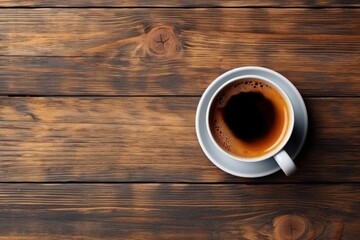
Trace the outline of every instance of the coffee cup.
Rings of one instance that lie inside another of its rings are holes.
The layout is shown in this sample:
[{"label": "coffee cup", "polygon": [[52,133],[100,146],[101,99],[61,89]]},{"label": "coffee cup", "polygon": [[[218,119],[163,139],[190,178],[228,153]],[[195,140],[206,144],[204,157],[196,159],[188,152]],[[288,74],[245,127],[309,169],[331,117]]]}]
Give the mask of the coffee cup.
[{"label": "coffee cup", "polygon": [[276,160],[277,163],[286,175],[290,175],[296,171],[296,165],[284,148],[290,138],[294,128],[294,109],[291,101],[288,95],[280,86],[270,79],[259,75],[250,74],[246,75],[236,76],[222,84],[211,97],[206,110],[206,128],[213,144],[217,149],[231,159],[244,162],[254,162],[267,161],[272,158]]}]

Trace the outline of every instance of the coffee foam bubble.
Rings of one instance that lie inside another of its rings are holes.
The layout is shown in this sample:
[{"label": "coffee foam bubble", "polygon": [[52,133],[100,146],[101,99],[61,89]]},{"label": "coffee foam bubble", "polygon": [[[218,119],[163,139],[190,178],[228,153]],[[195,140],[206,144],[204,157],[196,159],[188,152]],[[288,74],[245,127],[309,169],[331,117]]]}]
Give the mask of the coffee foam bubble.
[{"label": "coffee foam bubble", "polygon": [[222,90],[220,91],[216,97],[217,101],[217,107],[224,107],[224,106],[227,102],[231,96],[235,95],[241,92],[260,91],[272,90],[273,91],[271,87],[267,84],[263,82],[261,82],[257,80],[250,80],[246,81],[236,81],[227,86]]},{"label": "coffee foam bubble", "polygon": [[214,116],[208,120],[210,120],[211,128],[213,132],[212,136],[213,135],[216,141],[224,149],[228,152],[244,157],[252,157],[251,152],[249,148],[246,143],[240,141],[235,137],[231,131],[227,126],[223,118],[222,114],[222,110],[232,96],[236,95],[242,92],[260,92],[266,97],[270,97],[273,95],[279,95],[271,86],[264,82],[256,79],[252,79],[246,80],[243,79],[229,84],[220,91],[215,98],[214,104],[211,106],[211,110],[210,116]]}]

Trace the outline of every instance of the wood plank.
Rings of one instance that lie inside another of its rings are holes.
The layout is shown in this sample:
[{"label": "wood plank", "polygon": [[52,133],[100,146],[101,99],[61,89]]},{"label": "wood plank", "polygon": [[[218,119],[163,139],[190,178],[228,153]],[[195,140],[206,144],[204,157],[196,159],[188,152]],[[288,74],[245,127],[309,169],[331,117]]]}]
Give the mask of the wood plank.
[{"label": "wood plank", "polygon": [[326,58],[334,57],[332,61],[328,62],[320,59],[312,62],[295,62],[285,58],[273,56],[274,62],[263,63],[261,59],[250,57],[246,59],[224,59],[225,63],[219,64],[207,57],[200,61],[209,63],[206,65],[198,63],[190,64],[185,61],[167,61],[160,65],[156,61],[147,64],[133,65],[129,62],[113,58],[90,58],[78,57],[74,58],[42,57],[0,57],[0,95],[66,95],[113,96],[164,95],[186,95],[191,96],[200,95],[215,78],[230,69],[247,65],[260,65],[278,71],[292,81],[303,96],[360,96],[360,82],[357,78],[360,74],[360,55],[355,51],[337,60],[336,53],[327,54]]},{"label": "wood plank", "polygon": [[[211,55],[218,60],[229,56],[222,54],[237,51],[262,50],[258,54],[264,53],[291,54],[288,48],[295,44],[294,50],[320,54],[324,51],[337,49],[339,53],[348,52],[351,46],[343,47],[350,43],[359,46],[360,25],[359,21],[360,9],[355,8],[343,9],[308,9],[246,8],[242,9],[230,8],[221,9],[211,8],[189,9],[185,8],[175,9],[147,8],[103,9],[58,9],[47,8],[43,9],[0,9],[2,20],[0,24],[1,36],[0,55],[45,56],[111,56],[119,58],[128,58],[133,57],[135,62],[142,57],[159,57],[164,59],[182,57],[199,57],[204,54]],[[171,56],[158,53],[154,56],[141,47],[150,48],[152,43],[147,40],[156,40],[157,35],[154,31],[159,29],[163,32],[155,32],[176,40],[168,43],[174,45],[179,44],[179,52],[172,52]]]},{"label": "wood plank", "polygon": [[340,1],[334,0],[295,0],[289,0],[280,2],[275,0],[259,0],[255,1],[245,0],[225,0],[221,1],[213,0],[199,0],[195,2],[190,2],[186,0],[175,0],[169,1],[159,0],[155,1],[143,0],[124,0],[120,1],[112,0],[94,0],[85,2],[81,0],[64,1],[48,0],[19,0],[15,1],[7,0],[0,0],[0,6],[3,7],[351,7],[360,6],[359,2],[355,0]]},{"label": "wood plank", "polygon": [[216,168],[204,155],[199,146],[195,133],[194,121],[196,108],[199,98],[195,97],[159,97],[83,98],[15,98],[1,97],[0,102],[0,181],[13,181],[17,182],[32,181],[40,182],[57,181],[165,182],[246,182],[250,181],[269,182],[301,182],[305,181],[318,182],[360,182],[359,152],[360,146],[360,98],[306,98],[310,119],[310,128],[307,143],[297,161],[300,170],[292,177],[286,177],[280,172],[271,176],[254,180],[233,177]]},{"label": "wood plank", "polygon": [[[180,184],[66,184],[60,185],[16,184],[0,184],[0,205],[1,209],[0,222],[0,239],[110,239],[268,239],[290,239],[304,233],[305,239],[355,240],[360,234],[360,218],[360,185],[313,185],[283,184],[274,186],[266,185]],[[281,235],[289,232],[290,235]]]},{"label": "wood plank", "polygon": [[[357,77],[360,73],[360,9],[234,9],[230,8],[218,9],[135,9],[0,9],[0,56],[0,87],[0,94],[69,95],[200,95],[211,81],[224,72],[235,67],[253,65],[269,67],[285,75],[307,96],[359,96],[360,84]],[[163,44],[159,42],[160,36],[166,36],[170,40]]]}]

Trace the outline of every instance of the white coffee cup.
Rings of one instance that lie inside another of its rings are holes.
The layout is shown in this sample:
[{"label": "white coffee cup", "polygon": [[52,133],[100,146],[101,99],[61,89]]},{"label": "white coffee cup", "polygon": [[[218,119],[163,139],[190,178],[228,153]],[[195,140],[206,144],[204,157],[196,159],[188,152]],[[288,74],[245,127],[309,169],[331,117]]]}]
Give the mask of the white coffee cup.
[{"label": "white coffee cup", "polygon": [[[241,75],[233,78],[227,81],[220,86],[210,98],[210,103],[207,108],[206,115],[206,127],[211,140],[214,146],[216,146],[217,150],[228,156],[230,158],[238,161],[247,162],[254,162],[267,161],[273,157],[286,175],[290,175],[296,171],[296,166],[293,161],[289,155],[284,149],[290,138],[294,128],[294,109],[291,101],[284,90],[277,84],[270,79],[263,76],[253,75]],[[237,83],[244,81],[249,81],[249,79],[256,79],[268,85],[276,91],[281,96],[282,100],[286,103],[287,113],[288,117],[286,123],[286,128],[284,128],[284,132],[279,139],[276,139],[275,147],[274,147],[269,151],[263,154],[255,156],[249,157],[243,156],[236,154],[224,149],[224,147],[219,145],[219,144],[215,139],[212,132],[211,128],[210,117],[211,108],[219,93],[225,88],[232,84]]]}]

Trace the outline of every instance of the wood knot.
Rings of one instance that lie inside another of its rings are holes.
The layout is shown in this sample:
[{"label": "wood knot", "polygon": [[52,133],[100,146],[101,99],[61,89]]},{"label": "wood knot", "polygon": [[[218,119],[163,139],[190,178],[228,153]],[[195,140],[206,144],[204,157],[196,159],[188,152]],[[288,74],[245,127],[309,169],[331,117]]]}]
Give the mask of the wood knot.
[{"label": "wood knot", "polygon": [[152,29],[151,31],[147,33],[145,37],[143,46],[145,51],[145,54],[149,56],[166,57],[172,57],[176,55],[180,52],[181,48],[180,42],[178,38],[175,34],[172,28],[164,26],[160,26],[162,27],[157,27]]},{"label": "wood knot", "polygon": [[303,214],[286,214],[284,215],[280,215],[273,219],[272,223],[268,224],[262,225],[258,230],[261,234],[266,236],[270,239],[277,240],[308,240],[323,239],[340,240],[343,232],[344,226],[343,222],[338,219],[327,219],[325,222],[322,217],[318,216],[312,216],[311,220]]},{"label": "wood knot", "polygon": [[274,230],[274,235],[275,239],[292,240],[302,239],[305,236],[309,229],[310,224],[308,219],[301,215],[293,214],[289,214],[287,215],[283,215],[275,219],[273,224]]}]

